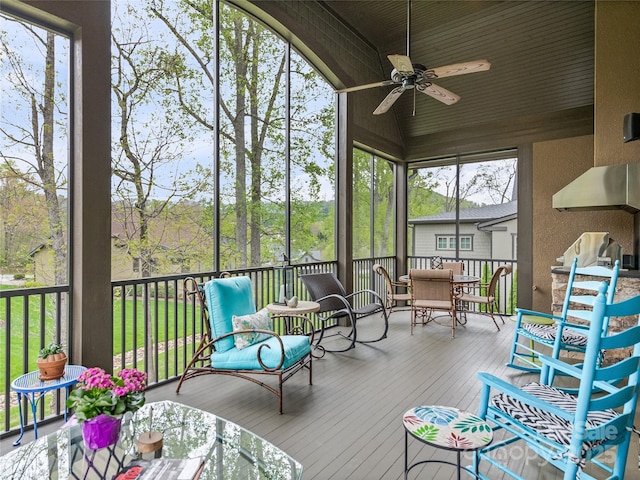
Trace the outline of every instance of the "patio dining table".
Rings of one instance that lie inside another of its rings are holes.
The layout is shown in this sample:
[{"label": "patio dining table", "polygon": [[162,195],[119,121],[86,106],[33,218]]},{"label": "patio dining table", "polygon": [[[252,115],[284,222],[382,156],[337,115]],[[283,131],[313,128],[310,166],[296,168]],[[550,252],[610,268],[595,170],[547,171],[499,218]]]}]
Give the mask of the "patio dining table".
[{"label": "patio dining table", "polygon": [[[454,286],[454,290],[462,286],[472,284],[478,283],[482,280],[480,277],[471,275],[466,275],[453,275],[452,283]],[[410,283],[410,275],[403,275],[399,277],[399,281],[406,283]]]},{"label": "patio dining table", "polygon": [[[463,288],[469,285],[476,284],[481,282],[481,277],[463,274],[461,275],[453,275],[451,283],[452,285],[454,298],[458,298],[463,292]],[[460,301],[456,301],[456,311],[455,320],[457,325],[466,325],[466,315],[462,316],[457,314],[464,309],[459,305]],[[410,285],[411,280],[409,275],[401,275],[398,279],[402,282],[406,283]]]}]

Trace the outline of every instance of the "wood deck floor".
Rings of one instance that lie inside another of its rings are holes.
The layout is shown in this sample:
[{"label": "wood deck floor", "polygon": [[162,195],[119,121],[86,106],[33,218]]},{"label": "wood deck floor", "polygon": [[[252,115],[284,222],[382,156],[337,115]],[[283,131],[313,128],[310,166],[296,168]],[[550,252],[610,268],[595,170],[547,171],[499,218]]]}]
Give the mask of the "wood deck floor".
[{"label": "wood deck floor", "polygon": [[[192,379],[185,383],[179,395],[175,395],[175,383],[152,389],[147,392],[147,401],[169,399],[212,412],[249,430],[279,447],[304,465],[304,480],[398,480],[403,478],[404,460],[404,431],[401,420],[403,413],[415,406],[437,404],[453,406],[476,413],[478,407],[480,384],[476,377],[477,371],[489,371],[514,383],[525,383],[529,376],[505,367],[513,335],[513,322],[507,320],[499,333],[488,317],[470,316],[467,326],[456,329],[456,338],[452,340],[449,328],[433,324],[417,327],[413,336],[409,334],[408,311],[392,313],[388,338],[375,344],[358,344],[356,348],[341,354],[329,354],[313,363],[313,385],[309,386],[306,374],[297,374],[285,384],[284,415],[278,414],[276,397],[254,384],[237,378],[214,375]],[[454,469],[448,465],[429,464],[411,470],[410,479],[455,479]],[[538,461],[516,460],[523,465],[523,476],[528,479],[548,480],[562,478],[553,467],[539,465]],[[409,461],[437,458],[455,461],[455,455],[410,440]],[[364,320],[359,329],[359,339],[376,333],[369,320]],[[635,462],[638,457],[638,442],[634,440],[630,458]],[[640,479],[637,469],[630,467],[629,479]],[[11,439],[2,441],[2,450],[9,448]],[[490,473],[492,479],[503,478],[498,473]],[[45,426],[40,433],[45,433],[53,426]]]}]

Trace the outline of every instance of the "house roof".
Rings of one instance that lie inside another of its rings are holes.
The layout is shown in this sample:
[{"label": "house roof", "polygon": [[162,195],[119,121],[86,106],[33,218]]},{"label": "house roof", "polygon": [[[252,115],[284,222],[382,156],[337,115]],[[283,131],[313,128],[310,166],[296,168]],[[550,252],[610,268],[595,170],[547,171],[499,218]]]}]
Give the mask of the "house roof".
[{"label": "house roof", "polygon": [[[47,242],[41,243],[32,249],[28,254],[29,257],[32,257],[42,250],[45,249],[51,248],[51,241],[50,238]],[[112,242],[116,248],[122,248],[123,244],[118,236],[112,234],[111,237]]]},{"label": "house roof", "polygon": [[[459,221],[462,223],[471,223],[492,222],[510,217],[517,217],[517,200],[505,203],[459,210]],[[455,222],[456,218],[456,211],[443,212],[433,215],[408,220],[408,224],[426,224],[449,223]]]}]

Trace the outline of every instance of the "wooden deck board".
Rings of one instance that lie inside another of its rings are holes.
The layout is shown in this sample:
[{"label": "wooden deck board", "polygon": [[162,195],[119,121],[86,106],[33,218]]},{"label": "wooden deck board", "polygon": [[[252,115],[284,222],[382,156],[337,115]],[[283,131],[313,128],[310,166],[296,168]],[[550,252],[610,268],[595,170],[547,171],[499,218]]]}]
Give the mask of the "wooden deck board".
[{"label": "wooden deck board", "polygon": [[[252,383],[228,376],[206,376],[186,381],[179,395],[175,394],[175,383],[151,389],[147,393],[147,401],[169,399],[209,411],[238,424],[273,443],[303,464],[305,480],[402,480],[404,466],[404,431],[401,420],[403,413],[415,406],[433,404],[449,405],[473,412],[478,410],[480,383],[475,376],[478,371],[489,371],[516,384],[528,381],[532,376],[506,367],[515,324],[507,320],[499,332],[488,317],[470,316],[467,327],[456,327],[456,338],[452,339],[449,327],[433,324],[416,327],[412,336],[409,332],[409,311],[398,311],[391,316],[388,338],[375,344],[358,344],[356,348],[344,353],[330,354],[313,362],[313,385],[309,386],[307,373],[296,375],[284,384],[284,415],[278,415],[276,397]],[[442,459],[455,462],[455,454],[436,449],[409,439],[409,460]],[[428,463],[411,471],[410,479],[455,479],[454,467]],[[524,478],[547,480],[561,478],[552,466],[540,467],[538,462],[529,462],[521,467]],[[368,320],[360,325],[358,338],[371,338],[377,331]],[[637,441],[634,441],[629,460],[637,458]],[[0,444],[3,451],[10,446],[11,439],[5,439]],[[492,468],[490,478],[501,479],[501,474]],[[344,345],[345,339],[333,338],[328,341]],[[463,464],[470,464],[471,456],[463,456]],[[40,432],[45,433],[54,427],[47,425]],[[26,440],[33,434],[27,431]]]}]

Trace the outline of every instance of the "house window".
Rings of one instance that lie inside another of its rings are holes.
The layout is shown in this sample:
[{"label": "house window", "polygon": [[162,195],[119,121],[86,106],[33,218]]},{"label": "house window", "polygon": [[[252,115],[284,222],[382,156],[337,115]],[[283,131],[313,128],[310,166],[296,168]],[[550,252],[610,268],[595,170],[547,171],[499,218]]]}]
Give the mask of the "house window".
[{"label": "house window", "polygon": [[[153,273],[157,272],[157,259],[153,258],[149,260],[149,273]],[[141,264],[141,258],[137,257],[133,259],[133,272],[137,272],[136,273],[140,272]]]},{"label": "house window", "polygon": [[[436,250],[456,250],[456,235],[436,235]],[[468,236],[460,236],[460,250],[471,251],[473,246],[472,241],[472,236],[466,235]]]}]

